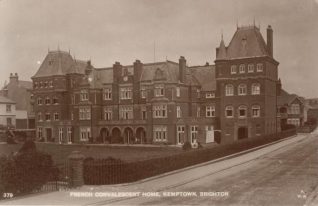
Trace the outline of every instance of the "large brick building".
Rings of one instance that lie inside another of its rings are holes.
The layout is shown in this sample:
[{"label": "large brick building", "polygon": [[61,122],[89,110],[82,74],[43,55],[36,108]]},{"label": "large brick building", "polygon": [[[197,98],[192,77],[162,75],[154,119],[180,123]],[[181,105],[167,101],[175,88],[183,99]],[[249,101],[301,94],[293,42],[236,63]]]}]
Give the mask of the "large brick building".
[{"label": "large brick building", "polygon": [[181,56],[178,62],[167,61],[163,62],[146,63],[136,60],[132,65],[124,66],[117,62],[110,68],[95,68],[90,61],[86,62],[74,59],[68,52],[59,51],[49,51],[40,68],[32,78],[36,118],[37,137],[45,140],[66,143],[76,142],[99,141],[114,143],[153,143],[182,144],[186,141],[206,143],[213,142],[215,131],[220,132],[221,142],[229,142],[239,139],[275,133],[279,128],[276,117],[277,96],[276,92],[278,83],[277,70],[278,63],[273,57],[273,32],[270,25],[267,30],[267,45],[256,25],[238,28],[227,48],[222,38],[220,46],[217,50],[215,65],[193,66],[187,66],[186,59]]}]

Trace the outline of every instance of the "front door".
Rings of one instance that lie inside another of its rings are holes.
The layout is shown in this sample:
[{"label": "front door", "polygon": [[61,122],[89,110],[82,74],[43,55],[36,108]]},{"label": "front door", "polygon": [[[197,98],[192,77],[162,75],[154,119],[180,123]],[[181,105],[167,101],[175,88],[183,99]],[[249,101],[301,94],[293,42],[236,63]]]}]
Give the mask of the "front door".
[{"label": "front door", "polygon": [[238,138],[239,140],[242,139],[248,138],[248,128],[246,127],[242,127],[238,128]]}]

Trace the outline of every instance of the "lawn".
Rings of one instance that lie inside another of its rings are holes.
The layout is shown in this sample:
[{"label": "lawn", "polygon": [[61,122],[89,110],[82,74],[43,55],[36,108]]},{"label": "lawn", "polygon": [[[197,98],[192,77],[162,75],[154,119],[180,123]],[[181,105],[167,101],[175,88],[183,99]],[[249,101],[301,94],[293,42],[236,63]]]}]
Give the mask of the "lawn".
[{"label": "lawn", "polygon": [[[158,157],[162,157],[177,154],[183,152],[181,148],[164,146],[160,147],[153,147],[149,146],[145,147],[139,146],[125,146],[95,145],[62,145],[50,143],[36,143],[36,146],[39,151],[42,151],[52,155],[53,160],[57,165],[64,164],[69,154],[70,155],[72,151],[79,151],[87,157],[102,158],[112,157],[121,159],[125,161],[131,161],[144,160]],[[4,144],[0,144],[0,155],[6,155],[18,151],[22,144],[12,145]]]}]

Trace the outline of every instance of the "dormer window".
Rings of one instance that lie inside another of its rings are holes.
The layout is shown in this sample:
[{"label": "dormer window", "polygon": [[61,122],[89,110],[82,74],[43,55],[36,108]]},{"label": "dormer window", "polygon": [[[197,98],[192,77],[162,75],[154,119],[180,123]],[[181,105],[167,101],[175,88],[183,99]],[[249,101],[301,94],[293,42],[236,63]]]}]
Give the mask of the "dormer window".
[{"label": "dormer window", "polygon": [[245,65],[243,64],[242,63],[239,67],[239,73],[245,73]]}]

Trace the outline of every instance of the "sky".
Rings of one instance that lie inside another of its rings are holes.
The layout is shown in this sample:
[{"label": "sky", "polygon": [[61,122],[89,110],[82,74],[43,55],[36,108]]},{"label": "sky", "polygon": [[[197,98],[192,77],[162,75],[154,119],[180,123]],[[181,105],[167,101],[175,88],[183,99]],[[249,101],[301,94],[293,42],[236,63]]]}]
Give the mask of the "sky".
[{"label": "sky", "polygon": [[79,60],[91,60],[95,67],[110,67],[117,61],[124,65],[130,65],[137,59],[144,63],[169,60],[177,62],[180,56],[185,56],[189,66],[202,65],[208,62],[214,65],[215,55],[215,48],[219,46],[222,32],[226,46],[230,41],[238,25],[252,25],[254,21],[258,24],[266,41],[266,25],[271,25],[274,31],[274,57],[279,63],[279,73],[284,89],[291,93],[295,93],[306,98],[318,97],[318,0],[217,0],[53,0],[0,0],[0,87],[9,79],[10,73],[18,73],[19,79],[28,80],[34,75],[47,54],[48,50],[57,50],[58,46],[62,50],[68,51]]}]

